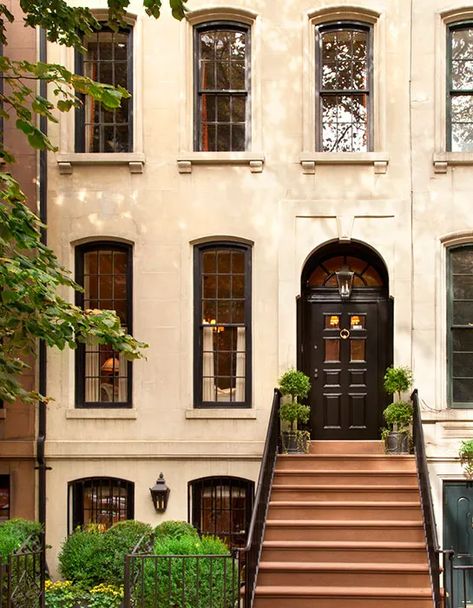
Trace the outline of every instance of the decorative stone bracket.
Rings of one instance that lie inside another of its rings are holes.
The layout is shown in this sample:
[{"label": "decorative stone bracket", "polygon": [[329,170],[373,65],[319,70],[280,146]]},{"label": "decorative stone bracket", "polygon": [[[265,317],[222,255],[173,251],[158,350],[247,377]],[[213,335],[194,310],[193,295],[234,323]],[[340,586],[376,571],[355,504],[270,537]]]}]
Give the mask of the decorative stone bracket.
[{"label": "decorative stone bracket", "polygon": [[69,175],[73,173],[74,166],[109,166],[113,165],[118,166],[128,166],[130,173],[143,173],[145,161],[145,154],[137,153],[67,153],[65,154],[58,154],[56,157],[59,173],[63,175]]},{"label": "decorative stone bracket", "polygon": [[317,165],[372,165],[375,174],[386,174],[389,162],[389,158],[387,154],[383,152],[310,152],[306,153],[301,153],[300,162],[304,174],[315,174]]},{"label": "decorative stone bracket", "polygon": [[234,165],[247,165],[252,173],[260,173],[263,171],[264,159],[264,154],[256,152],[187,152],[180,155],[177,159],[177,165],[179,173],[184,174],[191,174],[194,165],[211,165],[215,166]]}]

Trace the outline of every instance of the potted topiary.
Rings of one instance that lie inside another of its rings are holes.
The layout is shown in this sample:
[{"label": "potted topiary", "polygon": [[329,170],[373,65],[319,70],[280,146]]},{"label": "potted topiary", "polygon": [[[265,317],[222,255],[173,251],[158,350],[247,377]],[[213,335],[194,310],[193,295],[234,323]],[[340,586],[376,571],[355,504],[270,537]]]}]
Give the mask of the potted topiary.
[{"label": "potted topiary", "polygon": [[310,434],[307,430],[297,430],[298,423],[307,424],[310,414],[310,407],[299,402],[299,400],[307,397],[310,389],[310,382],[309,377],[302,372],[295,369],[290,369],[283,374],[279,380],[279,388],[283,396],[290,397],[290,401],[283,403],[280,408],[280,419],[289,424],[289,429],[284,429],[281,433],[283,453],[307,453],[309,448]]},{"label": "potted topiary", "polygon": [[388,427],[382,431],[382,436],[385,442],[386,453],[390,454],[409,453],[409,446],[411,434],[413,411],[411,403],[402,400],[402,393],[411,388],[413,384],[413,375],[409,367],[391,367],[387,369],[384,378],[384,388],[387,393],[392,395],[396,394],[397,400],[392,403],[384,410],[383,414]]},{"label": "potted topiary", "polygon": [[464,473],[468,480],[473,478],[473,439],[469,440],[463,441],[460,447],[459,454],[460,461],[464,469]]}]

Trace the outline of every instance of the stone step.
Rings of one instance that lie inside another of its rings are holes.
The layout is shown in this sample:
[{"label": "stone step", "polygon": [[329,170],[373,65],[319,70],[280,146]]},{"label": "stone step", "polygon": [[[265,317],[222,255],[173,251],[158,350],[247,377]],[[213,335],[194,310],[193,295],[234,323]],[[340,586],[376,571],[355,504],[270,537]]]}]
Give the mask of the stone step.
[{"label": "stone step", "polygon": [[409,455],[399,455],[391,456],[371,454],[366,455],[358,454],[350,455],[348,459],[346,455],[326,454],[297,454],[295,455],[278,455],[276,463],[276,470],[279,471],[295,469],[299,469],[315,471],[320,470],[331,470],[334,472],[343,472],[349,466],[350,470],[393,471],[410,471],[415,472],[416,466],[414,457]]},{"label": "stone step", "polygon": [[425,537],[422,520],[390,521],[368,521],[354,522],[327,520],[274,520],[268,519],[266,523],[265,539],[269,541],[273,540],[342,541],[390,541],[423,542]]},{"label": "stone step", "polygon": [[364,501],[349,502],[319,501],[270,501],[267,519],[312,519],[357,521],[372,520],[409,520],[418,519],[420,514],[420,500],[405,502],[386,502]]},{"label": "stone step", "polygon": [[349,440],[345,441],[329,440],[316,440],[310,442],[309,451],[310,454],[340,454],[345,456],[355,454],[385,454],[384,442],[380,440]]},{"label": "stone step", "polygon": [[360,562],[371,563],[411,563],[426,564],[428,559],[424,542],[396,542],[334,541],[270,541],[264,540],[261,561],[294,562],[349,562],[356,563]]},{"label": "stone step", "polygon": [[341,583],[345,587],[405,588],[429,587],[430,583],[429,571],[427,564],[408,563],[398,564],[361,563],[294,562],[282,562],[261,562],[259,569],[258,585],[267,586],[303,586],[338,587]]},{"label": "stone step", "polygon": [[433,608],[432,593],[430,587],[422,587],[410,589],[390,588],[381,589],[370,587],[366,588],[358,587],[325,587],[307,586],[303,587],[285,586],[258,586],[256,588],[254,608],[404,608]]},{"label": "stone step", "polygon": [[275,473],[273,483],[280,485],[285,484],[332,485],[342,485],[346,486],[353,485],[375,486],[380,485],[397,485],[408,486],[418,488],[418,483],[416,471],[405,471],[401,470],[385,471],[359,470],[349,470],[337,471],[335,475],[333,470],[323,470],[313,471],[309,469],[291,468],[285,470],[276,470]]},{"label": "stone step", "polygon": [[419,489],[415,486],[383,485],[374,486],[356,485],[321,485],[299,484],[280,484],[276,483],[272,486],[271,501],[287,500],[318,501],[392,501],[410,502],[408,501],[419,501]]}]

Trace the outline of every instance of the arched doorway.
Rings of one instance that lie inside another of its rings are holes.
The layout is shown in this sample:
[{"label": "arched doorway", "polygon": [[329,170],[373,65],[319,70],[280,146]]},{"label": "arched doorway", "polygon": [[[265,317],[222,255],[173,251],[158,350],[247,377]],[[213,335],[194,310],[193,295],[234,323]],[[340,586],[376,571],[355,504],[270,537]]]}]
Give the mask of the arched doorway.
[{"label": "arched doorway", "polygon": [[392,301],[389,297],[388,273],[384,262],[374,250],[358,242],[342,243],[335,241],[318,248],[306,262],[302,272],[298,316],[299,367],[311,378],[311,391],[309,397],[311,409],[311,431],[314,439],[378,439],[383,425],[382,412],[388,401],[383,389],[383,377],[386,367],[392,363]]}]

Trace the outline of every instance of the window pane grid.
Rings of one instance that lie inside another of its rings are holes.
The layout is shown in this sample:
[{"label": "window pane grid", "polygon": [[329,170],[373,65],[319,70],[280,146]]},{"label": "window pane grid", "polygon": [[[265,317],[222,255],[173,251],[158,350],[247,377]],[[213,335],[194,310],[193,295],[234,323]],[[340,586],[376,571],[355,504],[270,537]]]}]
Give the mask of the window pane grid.
[{"label": "window pane grid", "polygon": [[369,150],[369,97],[370,93],[369,62],[369,32],[347,27],[341,28],[323,28],[316,30],[318,36],[319,60],[319,128],[320,150],[325,151],[359,152]]},{"label": "window pane grid", "polygon": [[449,59],[448,74],[450,102],[449,113],[448,138],[450,150],[455,151],[473,151],[473,27],[469,25],[451,27],[449,31]]},{"label": "window pane grid", "polygon": [[196,85],[198,121],[198,149],[202,151],[244,151],[247,145],[247,112],[246,108],[248,96],[247,39],[247,32],[235,30],[209,29],[198,33],[198,73]]},{"label": "window pane grid", "polygon": [[[129,31],[112,32],[105,28],[84,38],[84,45],[88,51],[83,62],[83,74],[96,81],[115,86],[121,86],[126,89],[130,88]],[[129,99],[122,100],[120,109],[107,109],[100,103],[87,96],[84,100],[83,122],[84,136],[84,150],[88,152],[130,152],[131,114],[131,104]]]},{"label": "window pane grid", "polygon": [[112,478],[89,478],[72,482],[72,518],[73,530],[78,526],[86,526],[90,524],[97,524],[102,526],[106,529],[119,521],[133,518],[133,482]]}]

